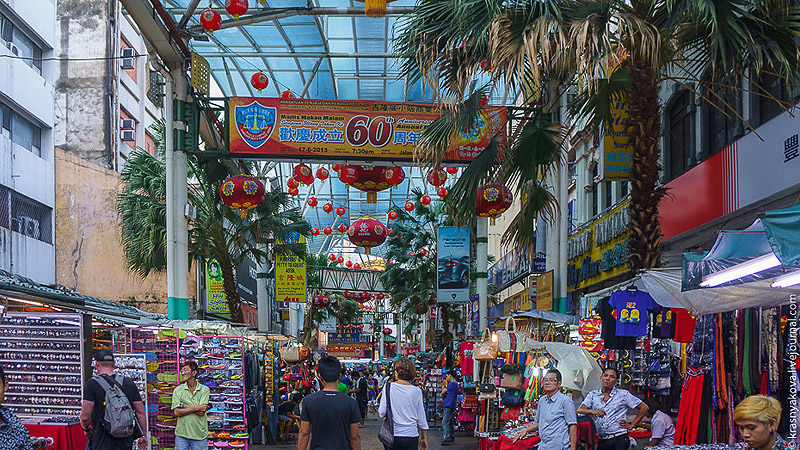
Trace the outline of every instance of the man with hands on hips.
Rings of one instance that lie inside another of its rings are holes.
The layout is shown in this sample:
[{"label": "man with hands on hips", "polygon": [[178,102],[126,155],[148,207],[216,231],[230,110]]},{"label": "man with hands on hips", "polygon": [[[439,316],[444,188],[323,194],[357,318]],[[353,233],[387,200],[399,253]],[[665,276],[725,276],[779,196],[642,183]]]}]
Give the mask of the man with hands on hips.
[{"label": "man with hands on hips", "polygon": [[524,437],[530,432],[538,430],[541,441],[537,448],[551,450],[576,450],[578,442],[577,420],[575,407],[573,401],[561,392],[562,376],[557,369],[549,369],[542,380],[543,389],[545,393],[539,400],[534,423],[532,423],[514,438],[514,442]]},{"label": "man with hands on hips", "polygon": [[[604,370],[601,379],[601,389],[589,392],[583,402],[577,410],[578,414],[593,415],[598,435],[600,439],[597,450],[628,450],[630,445],[628,431],[638,426],[648,409],[647,405],[628,391],[616,388],[619,375],[617,369],[609,367]],[[628,408],[634,408],[638,410],[635,419],[629,423],[626,419]]]}]

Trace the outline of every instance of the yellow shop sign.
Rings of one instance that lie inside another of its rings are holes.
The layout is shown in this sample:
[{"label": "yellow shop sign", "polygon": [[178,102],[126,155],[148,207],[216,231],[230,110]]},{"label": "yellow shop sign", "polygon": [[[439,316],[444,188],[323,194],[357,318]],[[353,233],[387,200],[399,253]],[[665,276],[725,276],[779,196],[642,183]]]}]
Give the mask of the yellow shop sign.
[{"label": "yellow shop sign", "polygon": [[626,200],[569,238],[568,243],[568,265],[567,276],[568,290],[572,291],[583,288],[625,272],[629,270],[627,241],[629,233],[628,226],[630,222],[629,204],[631,200]]}]

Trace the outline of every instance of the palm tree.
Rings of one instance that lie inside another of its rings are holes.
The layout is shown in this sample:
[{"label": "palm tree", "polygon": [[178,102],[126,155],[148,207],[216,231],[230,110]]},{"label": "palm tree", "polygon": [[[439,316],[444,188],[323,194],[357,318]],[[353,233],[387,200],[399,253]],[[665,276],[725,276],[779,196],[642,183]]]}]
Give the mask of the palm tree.
[{"label": "palm tree", "polygon": [[[800,56],[795,38],[800,35],[800,7],[790,0],[535,0],[448,0],[423,3],[405,18],[396,48],[404,57],[403,75],[429,83],[445,105],[444,114],[425,131],[418,153],[429,166],[440,163],[454,131],[472,122],[481,109],[475,100],[502,80],[513,90],[520,92],[524,105],[536,107],[532,119],[541,119],[546,108],[541,94],[574,84],[583,92],[577,104],[580,117],[596,124],[610,124],[612,100],[623,98],[630,104],[628,130],[632,155],[631,184],[630,267],[635,271],[660,265],[658,205],[665,192],[658,188],[660,120],[659,85],[669,79],[692,91],[729,116],[738,115],[728,100],[716,93],[724,88],[742,91],[743,78],[754,84],[760,75],[771,72],[791,86],[797,84]],[[485,178],[504,173],[521,176],[517,189],[523,191],[534,182],[523,163],[532,160],[542,164],[559,158],[537,158],[540,149],[519,143],[532,121],[524,116],[507,146],[489,153],[505,154],[506,158],[479,157],[469,168],[474,176],[460,184],[463,192],[468,192]],[[521,213],[530,217],[538,212],[538,206],[552,206],[552,200],[533,189]],[[474,81],[483,61],[493,66],[490,83],[474,90]],[[525,237],[516,221],[503,237],[525,245]],[[535,141],[552,148],[561,136],[554,134],[555,140],[539,138]],[[462,211],[473,197],[463,195],[456,199]],[[756,89],[757,93],[780,103],[785,109],[793,106]]]},{"label": "palm tree", "polygon": [[[318,344],[317,338],[318,334],[318,324],[324,320],[326,315],[335,316],[339,324],[350,324],[355,322],[360,313],[360,308],[357,302],[346,298],[339,292],[327,292],[317,289],[309,292],[310,297],[321,294],[330,297],[331,304],[324,308],[319,308],[311,304],[307,305],[306,311],[303,323],[303,334],[301,340],[303,344],[315,348]],[[324,255],[307,254],[306,258],[308,286],[318,286],[322,284],[320,267],[336,267],[337,263],[331,261]]]},{"label": "palm tree", "polygon": [[[222,203],[218,195],[223,180],[234,174],[229,166],[217,160],[208,160],[189,155],[189,173],[191,180],[188,195],[189,201],[197,210],[196,218],[191,221],[189,231],[189,248],[191,257],[199,261],[214,259],[219,261],[224,281],[224,288],[232,322],[244,323],[235,277],[235,267],[250,256],[261,264],[269,256],[264,246],[274,243],[275,237],[298,233],[304,236],[310,235],[310,225],[303,219],[299,209],[293,207],[290,195],[277,190],[267,191],[264,202],[251,211],[248,218],[242,219],[239,214]],[[122,224],[122,240],[129,268],[144,277],[152,271],[163,271],[166,267],[166,167],[162,159],[164,140],[156,140],[156,154],[151,155],[139,149],[131,155],[122,173],[122,191],[118,197],[118,209]],[[304,257],[305,247],[300,245],[274,246],[277,252],[292,252]],[[163,122],[153,126],[156,138],[163,137],[164,127]]]}]

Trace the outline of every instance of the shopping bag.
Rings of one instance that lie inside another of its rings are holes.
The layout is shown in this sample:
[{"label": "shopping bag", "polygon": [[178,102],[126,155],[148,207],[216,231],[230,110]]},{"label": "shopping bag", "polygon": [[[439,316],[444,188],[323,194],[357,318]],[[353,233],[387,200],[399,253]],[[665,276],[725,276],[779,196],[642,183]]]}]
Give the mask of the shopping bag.
[{"label": "shopping bag", "polygon": [[[501,352],[519,352],[523,351],[523,345],[525,337],[523,333],[516,330],[516,323],[512,317],[508,317],[506,320],[505,329],[497,332],[498,340],[498,350]],[[509,323],[513,324],[513,330],[509,330]]]},{"label": "shopping bag", "polygon": [[498,346],[497,342],[492,342],[489,337],[488,330],[485,329],[481,337],[481,341],[476,343],[474,347],[473,354],[474,359],[482,361],[490,361],[496,359]]}]

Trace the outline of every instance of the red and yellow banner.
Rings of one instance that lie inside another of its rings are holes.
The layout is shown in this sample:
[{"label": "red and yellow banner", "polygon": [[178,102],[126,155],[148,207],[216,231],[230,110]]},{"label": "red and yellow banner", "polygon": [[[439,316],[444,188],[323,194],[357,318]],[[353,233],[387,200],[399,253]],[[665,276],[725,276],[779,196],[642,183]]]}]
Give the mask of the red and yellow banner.
[{"label": "red and yellow banner", "polygon": [[[371,160],[413,160],[413,149],[426,127],[441,114],[432,105],[367,101],[291,99],[232,97],[229,101],[230,153],[271,156],[275,158],[288,157],[318,158],[322,159],[367,158]],[[473,128],[460,133],[445,162],[470,162],[488,145],[492,135],[504,131],[507,118],[507,107],[489,107],[486,114],[480,117]]]},{"label": "red and yellow banner", "polygon": [[371,344],[367,343],[352,343],[348,344],[328,344],[326,351],[329,356],[333,356],[341,358],[362,358],[366,357],[367,351],[371,349]]}]

